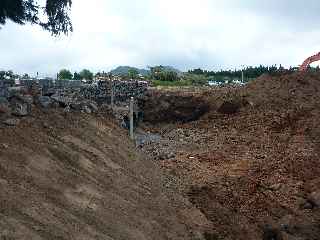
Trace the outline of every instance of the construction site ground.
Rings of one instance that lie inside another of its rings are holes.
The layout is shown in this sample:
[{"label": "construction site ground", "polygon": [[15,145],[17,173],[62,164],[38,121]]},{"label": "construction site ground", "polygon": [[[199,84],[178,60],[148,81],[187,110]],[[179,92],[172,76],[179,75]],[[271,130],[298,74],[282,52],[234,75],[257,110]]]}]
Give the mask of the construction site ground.
[{"label": "construction site ground", "polygon": [[152,90],[142,102],[145,120],[136,131],[137,140],[135,145],[129,138],[127,130],[123,130],[107,108],[91,115],[77,112],[67,113],[59,109],[45,109],[33,108],[32,115],[22,119],[18,126],[0,125],[0,239],[142,239],[247,240],[316,240],[320,239],[320,167],[319,163],[320,145],[320,74],[295,73],[290,75],[264,76],[244,86],[226,86],[213,88],[191,89]]},{"label": "construction site ground", "polygon": [[[185,196],[204,214],[211,224],[211,232],[207,233],[208,239],[320,239],[320,158],[320,74],[295,73],[290,75],[269,76],[265,75],[244,86],[231,86],[183,91],[179,90],[162,90],[151,93],[145,105],[148,123],[143,126],[141,131],[158,137],[142,143],[140,147],[151,156],[166,171],[179,179],[180,187]],[[205,109],[208,104],[210,108],[196,120],[185,123],[180,121],[179,115],[197,112],[199,106]],[[181,100],[188,104],[189,110],[180,105]],[[170,102],[169,98],[176,100]]]}]

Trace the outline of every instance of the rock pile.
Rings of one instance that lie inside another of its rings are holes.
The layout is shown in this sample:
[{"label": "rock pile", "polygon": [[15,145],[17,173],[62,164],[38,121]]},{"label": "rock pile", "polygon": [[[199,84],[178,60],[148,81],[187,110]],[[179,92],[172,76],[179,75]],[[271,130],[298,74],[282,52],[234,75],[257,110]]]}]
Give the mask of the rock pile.
[{"label": "rock pile", "polygon": [[105,102],[110,102],[111,100],[111,95],[112,89],[113,87],[114,95],[114,101],[117,102],[126,102],[132,97],[136,98],[140,98],[144,96],[146,92],[149,85],[148,82],[142,81],[123,81],[117,80],[115,81],[100,81],[96,87],[94,88],[88,88],[88,87],[82,90],[87,91],[85,92],[91,91],[91,98],[93,98],[101,102],[101,100]]},{"label": "rock pile", "polygon": [[11,126],[15,126],[20,122],[20,118],[30,115],[33,107],[37,106],[44,109],[53,108],[64,108],[66,112],[74,111],[78,111],[90,114],[99,111],[98,105],[95,101],[86,99],[80,96],[73,93],[68,95],[63,92],[57,92],[51,96],[31,95],[30,93],[26,92],[24,88],[15,88],[13,89],[9,89],[8,93],[8,97],[0,97],[0,118],[5,125]]}]

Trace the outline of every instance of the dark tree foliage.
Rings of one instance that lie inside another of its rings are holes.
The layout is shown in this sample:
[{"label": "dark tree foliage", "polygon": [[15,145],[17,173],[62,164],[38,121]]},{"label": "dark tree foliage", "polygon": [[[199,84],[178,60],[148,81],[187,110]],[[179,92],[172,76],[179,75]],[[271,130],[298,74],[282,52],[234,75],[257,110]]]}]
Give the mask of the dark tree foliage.
[{"label": "dark tree foliage", "polygon": [[164,81],[170,81],[172,82],[177,81],[179,80],[179,76],[178,76],[177,72],[175,72],[171,70],[166,69],[165,67],[160,65],[161,66],[150,67],[151,74],[151,78],[155,80]]},{"label": "dark tree foliage", "polygon": [[94,75],[91,71],[87,69],[83,69],[79,74],[80,75],[80,79],[83,80],[93,80]]},{"label": "dark tree foliage", "polygon": [[[54,35],[58,35],[62,33],[66,34],[72,31],[72,27],[71,20],[69,16],[72,0],[46,0],[46,6],[40,6],[37,0],[0,0],[0,25],[4,25],[8,19],[14,22],[22,25],[27,23],[36,24],[42,26],[46,30],[50,31]],[[43,13],[45,15],[45,19],[41,19],[40,17]]]},{"label": "dark tree foliage", "polygon": [[262,75],[262,74],[266,74],[275,75],[285,73],[291,73],[298,70],[296,69],[298,68],[292,68],[286,69],[282,66],[273,65],[271,66],[267,66],[259,65],[261,66],[254,67],[250,66],[245,68],[241,70],[236,70],[238,69],[232,70],[231,70],[209,71],[200,69],[197,69],[189,70],[188,73],[200,75],[204,75],[208,77],[218,77],[224,78],[222,77],[233,78],[238,78],[240,79],[242,75],[242,71],[246,78],[252,78],[250,79],[256,78]]},{"label": "dark tree foliage", "polygon": [[73,80],[81,80],[81,77],[79,73],[75,72],[74,72],[73,76]]},{"label": "dark tree foliage", "polygon": [[62,69],[58,74],[59,81],[60,80],[71,80],[73,78],[73,74],[68,70],[66,69]]}]

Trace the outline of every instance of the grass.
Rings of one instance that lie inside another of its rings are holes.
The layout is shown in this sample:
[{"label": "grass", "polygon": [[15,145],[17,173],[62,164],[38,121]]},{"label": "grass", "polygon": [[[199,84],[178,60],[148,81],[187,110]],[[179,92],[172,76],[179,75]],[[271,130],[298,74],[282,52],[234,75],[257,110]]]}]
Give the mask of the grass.
[{"label": "grass", "polygon": [[167,81],[153,80],[152,82],[153,86],[157,87],[158,86],[170,87],[185,86],[191,86],[193,85],[191,81],[189,80],[172,81]]}]

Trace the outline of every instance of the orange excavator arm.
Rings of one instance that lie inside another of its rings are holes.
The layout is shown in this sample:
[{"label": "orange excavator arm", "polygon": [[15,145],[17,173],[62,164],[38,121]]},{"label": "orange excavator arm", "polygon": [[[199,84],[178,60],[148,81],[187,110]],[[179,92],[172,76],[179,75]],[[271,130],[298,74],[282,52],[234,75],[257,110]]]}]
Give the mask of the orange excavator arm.
[{"label": "orange excavator arm", "polygon": [[305,71],[307,70],[309,65],[312,63],[320,60],[320,52],[306,59],[301,66],[300,65],[299,71]]}]

